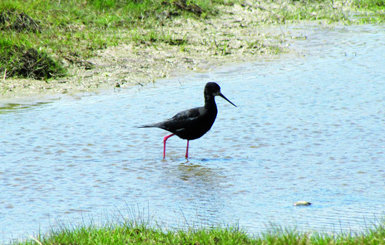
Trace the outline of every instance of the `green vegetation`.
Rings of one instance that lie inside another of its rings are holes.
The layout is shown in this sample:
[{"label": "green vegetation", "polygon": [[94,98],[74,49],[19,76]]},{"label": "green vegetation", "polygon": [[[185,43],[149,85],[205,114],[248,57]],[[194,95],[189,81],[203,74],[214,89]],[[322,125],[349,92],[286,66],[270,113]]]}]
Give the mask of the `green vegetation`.
[{"label": "green vegetation", "polygon": [[[172,37],[155,31],[147,32],[142,32],[143,28],[154,30],[176,16],[182,16],[196,18],[204,18],[215,13],[214,2],[206,0],[187,1],[183,0],[169,1],[133,0],[129,1],[117,0],[96,0],[86,1],[74,0],[62,1],[50,0],[46,1],[32,0],[27,1],[19,0],[1,0],[0,5],[0,29],[2,33],[0,37],[0,71],[8,76],[31,77],[37,79],[43,79],[64,75],[63,62],[65,61],[70,64],[81,65],[88,65],[83,61],[93,55],[95,50],[101,49],[127,41],[144,42],[166,42],[172,45],[183,44],[184,40],[173,40]],[[32,60],[28,60],[31,56]]]},{"label": "green vegetation", "polygon": [[238,228],[232,227],[191,229],[185,230],[169,231],[165,231],[159,228],[150,228],[145,225],[141,225],[130,223],[126,223],[119,225],[107,225],[103,227],[89,226],[80,227],[72,229],[62,228],[61,230],[52,232],[47,236],[39,236],[27,241],[17,244],[112,244],[278,244],[286,245],[293,244],[385,244],[385,224],[378,226],[363,233],[352,234],[350,233],[335,234],[309,233],[304,233],[293,230],[287,230],[279,228],[274,228],[270,231],[255,237],[253,237]]},{"label": "green vegetation", "polygon": [[[167,24],[177,19],[192,18],[204,21],[221,14],[221,6],[231,6],[236,4],[257,9],[265,13],[260,21],[264,23],[279,23],[306,20],[325,20],[329,22],[360,23],[383,23],[385,19],[385,0],[355,0],[351,1],[335,0],[287,0],[273,1],[267,0],[258,2],[237,0],[90,0],[86,1],[78,0],[67,0],[63,1],[53,0],[1,0],[0,5],[0,30],[2,34],[0,38],[0,74],[4,77],[30,77],[36,79],[45,79],[65,75],[67,67],[71,65],[80,66],[91,69],[92,65],[86,60],[94,55],[96,50],[129,42],[150,45],[161,43],[181,46],[180,51],[185,51],[184,46],[190,41],[186,38],[176,38],[171,34],[167,32]],[[227,55],[227,48],[224,43],[222,50],[218,55]]]},{"label": "green vegetation", "polygon": [[366,8],[374,10],[384,10],[385,4],[385,0],[354,0],[354,5],[360,8]]},{"label": "green vegetation", "polygon": [[385,22],[385,0],[354,0],[353,3],[354,7],[358,9],[357,19],[359,23],[374,23],[378,24],[383,23]]},{"label": "green vegetation", "polygon": [[64,69],[60,66],[58,62],[49,57],[45,52],[39,51],[34,48],[28,43],[20,43],[17,41],[13,42],[8,39],[0,39],[0,62],[2,69],[6,72],[7,76],[15,76],[30,77],[36,79],[47,79],[56,76],[64,75],[65,73]]},{"label": "green vegetation", "polygon": [[281,23],[306,20],[315,21],[325,21],[329,23],[337,22],[341,22],[345,24],[357,24],[380,23],[385,22],[385,0],[355,0],[351,1],[329,0],[313,0],[309,1],[303,0],[296,0],[286,1],[278,1],[267,8],[264,5],[256,6],[271,13],[265,21],[269,23]]}]

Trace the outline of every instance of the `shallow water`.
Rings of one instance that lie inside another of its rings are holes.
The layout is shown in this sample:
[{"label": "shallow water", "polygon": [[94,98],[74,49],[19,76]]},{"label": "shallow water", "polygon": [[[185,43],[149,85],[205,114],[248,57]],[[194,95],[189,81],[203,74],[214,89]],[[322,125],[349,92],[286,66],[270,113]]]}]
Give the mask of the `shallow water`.
[{"label": "shallow water", "polygon": [[[173,80],[160,81],[151,86],[139,87],[77,98],[65,98],[47,103],[2,106],[0,113],[0,240],[5,241],[47,231],[61,223],[73,225],[91,222],[100,223],[118,216],[151,220],[167,228],[232,224],[238,224],[252,234],[263,231],[271,224],[294,227],[306,231],[313,230],[330,232],[361,231],[379,222],[385,214],[385,31],[383,27],[361,26],[330,29],[315,28],[306,31],[293,28],[286,31],[301,32],[308,38],[291,44],[299,53],[283,55],[278,59],[261,60],[251,63],[229,66],[206,74],[193,74]],[[200,139],[190,142],[190,160],[184,160],[185,141],[175,137],[169,138],[166,161],[162,161],[162,139],[168,133],[158,129],[139,129],[134,126],[163,120],[182,110],[203,104],[203,85],[208,81],[219,81],[223,94],[239,107],[235,108],[221,98],[217,98],[219,113],[212,130]],[[294,207],[293,202],[305,199],[313,204],[308,207]]]}]

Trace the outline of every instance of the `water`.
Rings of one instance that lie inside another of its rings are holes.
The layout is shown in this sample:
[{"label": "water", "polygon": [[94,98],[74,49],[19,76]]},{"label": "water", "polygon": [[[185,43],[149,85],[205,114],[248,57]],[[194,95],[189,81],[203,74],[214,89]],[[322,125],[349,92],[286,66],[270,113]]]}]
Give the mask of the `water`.
[{"label": "water", "polygon": [[[238,224],[254,235],[265,230],[271,224],[293,227],[305,231],[315,230],[328,232],[361,231],[379,222],[385,214],[385,31],[383,27],[362,26],[325,29],[300,30],[308,38],[291,44],[298,53],[284,55],[278,58],[230,66],[206,74],[193,74],[173,80],[161,81],[143,88],[139,87],[77,98],[67,98],[30,105],[9,105],[0,109],[0,238],[2,242],[43,232],[62,223],[72,225],[92,222],[102,223],[115,217],[149,219],[167,228]],[[138,129],[134,126],[160,121],[172,116],[175,112],[203,104],[203,86],[208,81],[220,81],[222,93],[239,107],[234,107],[221,98],[217,98],[219,113],[212,130],[200,139],[190,142],[190,160],[184,160],[185,141],[175,137],[169,138],[166,161],[162,161],[162,139],[168,133],[158,129]],[[308,207],[294,207],[293,202],[306,199],[314,204]],[[287,31],[300,31],[294,28]]]}]

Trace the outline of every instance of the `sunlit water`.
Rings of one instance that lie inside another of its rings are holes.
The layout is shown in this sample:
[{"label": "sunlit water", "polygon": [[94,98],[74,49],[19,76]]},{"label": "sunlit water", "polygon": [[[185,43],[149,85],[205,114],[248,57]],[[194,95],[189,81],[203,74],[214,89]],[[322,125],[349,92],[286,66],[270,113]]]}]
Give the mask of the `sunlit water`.
[{"label": "sunlit water", "polygon": [[[291,47],[299,53],[283,55],[279,58],[229,66],[207,74],[193,74],[170,81],[160,81],[151,85],[78,98],[66,98],[25,108],[15,105],[0,110],[0,238],[2,242],[46,232],[62,223],[72,226],[89,222],[100,223],[122,218],[148,219],[164,228],[178,228],[218,225],[238,225],[252,234],[256,234],[274,224],[306,231],[314,230],[327,232],[362,231],[379,222],[385,216],[385,31],[383,27],[363,26],[302,31],[307,39],[298,41]],[[184,155],[186,141],[173,137],[168,140],[167,160],[162,161],[162,139],[168,133],[159,129],[139,129],[134,126],[160,121],[170,117],[180,110],[202,105],[204,84],[209,81],[219,81],[224,95],[237,104],[238,108],[217,97],[219,113],[212,130],[200,139],[190,142],[190,159],[186,162]],[[293,203],[300,200],[310,201],[313,205],[306,207],[294,207]]]}]

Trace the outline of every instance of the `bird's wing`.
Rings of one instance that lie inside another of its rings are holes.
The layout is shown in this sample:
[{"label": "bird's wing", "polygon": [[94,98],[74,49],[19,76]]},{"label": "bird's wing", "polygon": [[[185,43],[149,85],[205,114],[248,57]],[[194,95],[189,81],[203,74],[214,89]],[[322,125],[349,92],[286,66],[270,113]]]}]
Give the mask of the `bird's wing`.
[{"label": "bird's wing", "polygon": [[187,120],[188,121],[197,119],[201,114],[200,107],[196,107],[198,108],[195,108],[187,110],[180,112],[173,116],[170,120],[177,121],[183,121]]},{"label": "bird's wing", "polygon": [[176,114],[176,115],[162,123],[161,123],[160,127],[167,130],[172,132],[176,132],[181,131],[193,124],[197,120],[198,120],[202,112],[202,108],[198,107],[196,108],[195,108],[180,112]]},{"label": "bird's wing", "polygon": [[190,127],[196,123],[205,112],[204,106],[191,109],[187,110],[178,113],[171,118],[162,122],[157,123],[148,125],[146,125],[140,126],[143,128],[152,127],[156,127],[164,129],[174,133],[177,133],[182,131]]}]

